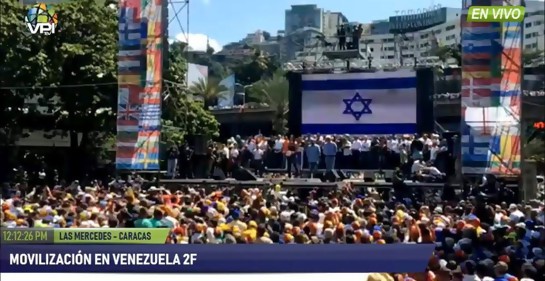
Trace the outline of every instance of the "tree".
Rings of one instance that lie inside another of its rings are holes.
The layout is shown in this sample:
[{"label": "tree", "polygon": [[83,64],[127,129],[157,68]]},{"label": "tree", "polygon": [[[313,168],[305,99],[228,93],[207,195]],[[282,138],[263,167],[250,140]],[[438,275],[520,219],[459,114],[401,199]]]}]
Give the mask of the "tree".
[{"label": "tree", "polygon": [[192,94],[197,95],[203,98],[205,103],[206,107],[215,105],[217,101],[218,95],[223,91],[228,90],[224,86],[219,84],[219,82],[213,79],[208,78],[206,79],[200,79],[189,88],[189,92]]},{"label": "tree", "polygon": [[100,139],[115,131],[115,115],[117,100],[117,48],[118,26],[116,9],[109,7],[110,2],[88,0],[64,2],[56,6],[56,10],[62,11],[63,17],[60,25],[63,29],[52,35],[36,39],[42,41],[42,49],[41,54],[46,62],[47,84],[56,86],[44,94],[43,105],[48,104],[56,117],[55,128],[66,133],[70,139],[70,175],[76,177],[80,176],[86,168],[86,164],[92,164],[94,155],[91,150],[103,147]]},{"label": "tree", "polygon": [[2,43],[2,48],[0,48],[0,60],[2,64],[0,67],[0,87],[0,147],[6,147],[14,143],[21,133],[21,122],[25,117],[36,113],[32,108],[25,108],[25,100],[39,94],[42,89],[33,89],[28,86],[42,85],[47,75],[47,63],[45,59],[48,55],[42,51],[41,42],[34,37],[29,37],[21,16],[25,14],[25,8],[16,0],[0,1],[0,36]]},{"label": "tree", "polygon": [[254,50],[254,54],[251,60],[242,63],[238,65],[233,68],[237,82],[243,85],[249,85],[254,83],[258,81],[262,78],[267,74],[273,74],[269,72],[269,58],[262,54],[262,52],[258,50]]},{"label": "tree", "polygon": [[270,39],[271,35],[269,32],[265,31],[263,31],[263,37],[265,41],[268,41]]},{"label": "tree", "polygon": [[457,45],[456,47],[452,46],[440,46],[434,49],[433,53],[434,55],[439,57],[439,58],[442,62],[446,62],[451,58],[456,60],[458,65],[461,65],[461,51],[459,47]]},{"label": "tree", "polygon": [[176,42],[170,45],[169,60],[169,68],[164,72],[165,82],[163,85],[165,95],[162,110],[162,123],[161,142],[168,145],[179,144],[183,143],[188,135],[195,135],[199,134],[211,137],[217,137],[219,134],[219,124],[211,113],[203,108],[202,103],[193,101],[188,96],[188,91],[184,84],[187,68],[187,63],[183,56],[184,44]]},{"label": "tree", "polygon": [[162,142],[169,145],[176,144],[180,144],[185,141],[187,136],[194,135],[204,135],[210,137],[215,137],[219,136],[219,124],[213,115],[208,111],[203,108],[200,102],[193,101],[180,89],[173,89],[174,94],[170,95],[164,106],[162,123],[163,127],[162,134]]},{"label": "tree", "polygon": [[289,84],[282,71],[276,71],[271,78],[267,78],[256,83],[250,88],[249,93],[250,97],[261,102],[269,105],[275,112],[275,116],[273,122],[273,130],[279,133],[286,133],[287,117],[289,109]]},{"label": "tree", "polygon": [[185,52],[185,48],[187,48],[187,44],[183,42],[178,41],[173,43],[169,47],[169,51],[168,68],[163,75],[163,78],[168,81],[177,83],[181,84],[185,83],[186,78],[187,66],[187,62],[184,56]]}]

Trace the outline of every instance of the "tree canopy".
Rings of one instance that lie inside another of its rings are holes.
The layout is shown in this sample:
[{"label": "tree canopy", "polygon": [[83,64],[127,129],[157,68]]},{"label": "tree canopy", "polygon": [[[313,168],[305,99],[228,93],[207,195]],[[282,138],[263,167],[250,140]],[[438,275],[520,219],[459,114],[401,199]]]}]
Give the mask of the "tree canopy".
[{"label": "tree canopy", "polygon": [[[36,129],[49,131],[44,137],[51,137],[59,133],[70,137],[70,153],[69,174],[76,176],[84,170],[85,163],[91,163],[96,156],[96,150],[104,148],[103,144],[115,134],[117,103],[117,57],[118,19],[116,1],[101,1],[87,0],[62,2],[54,6],[56,11],[63,12],[58,32],[47,36],[29,36],[23,21],[26,9],[16,0],[0,1],[0,35],[2,39],[0,75],[0,141],[4,144],[14,143],[21,135],[21,128],[30,125]],[[165,107],[163,115],[167,139],[203,132],[210,135],[217,135],[218,125],[213,116],[203,109],[202,105],[185,98],[185,92],[178,87],[169,86],[170,104],[179,104],[177,108]],[[176,83],[184,83],[186,70],[183,46],[174,44],[168,58],[168,68],[163,78]],[[37,105],[29,106],[29,102],[33,98],[41,108],[47,108],[46,112],[36,112]],[[177,134],[171,134],[173,126],[177,128]]]},{"label": "tree canopy", "polygon": [[275,111],[275,116],[273,122],[273,130],[277,133],[285,133],[287,130],[286,126],[287,124],[287,116],[289,108],[289,84],[284,73],[280,70],[278,70],[270,77],[260,80],[251,87],[249,91],[250,98],[269,105],[270,108]]}]

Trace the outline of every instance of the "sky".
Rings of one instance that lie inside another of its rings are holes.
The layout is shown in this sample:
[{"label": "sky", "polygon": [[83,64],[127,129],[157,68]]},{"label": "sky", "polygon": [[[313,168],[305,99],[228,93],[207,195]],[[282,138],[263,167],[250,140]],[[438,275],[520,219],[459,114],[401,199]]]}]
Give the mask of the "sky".
[{"label": "sky", "polygon": [[[248,33],[252,33],[258,30],[265,30],[275,35],[277,30],[284,30],[285,9],[290,9],[291,5],[308,4],[315,4],[322,9],[343,13],[351,21],[366,23],[375,20],[385,19],[396,14],[396,11],[428,8],[435,4],[444,7],[451,7],[460,8],[463,0],[381,0],[377,1],[369,0],[257,0],[189,0],[189,28],[186,28],[187,8],[183,9],[178,16],[182,23],[182,27],[174,17],[174,11],[171,5],[169,13],[170,18],[169,31],[170,36],[185,42],[186,37],[181,30],[189,31],[189,45],[195,50],[206,50],[207,37],[211,47],[219,51],[223,45],[243,39]],[[183,4],[173,4],[177,11]]]}]

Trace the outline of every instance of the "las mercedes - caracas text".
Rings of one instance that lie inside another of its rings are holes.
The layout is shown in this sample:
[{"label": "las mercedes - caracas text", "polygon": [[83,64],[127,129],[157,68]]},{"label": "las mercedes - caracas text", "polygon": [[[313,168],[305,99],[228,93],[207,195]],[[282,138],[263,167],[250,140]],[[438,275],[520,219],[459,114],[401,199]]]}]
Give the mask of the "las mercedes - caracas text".
[{"label": "las mercedes - caracas text", "polygon": [[195,264],[197,260],[197,253],[176,253],[172,254],[166,253],[96,253],[90,254],[79,251],[75,253],[10,253],[9,258],[9,264],[14,266],[21,265],[27,265],[31,266],[36,265],[94,265],[98,266],[105,265],[118,265],[127,266],[140,265],[144,266],[149,265],[158,265],[177,266],[182,265],[187,266],[191,266]]},{"label": "las mercedes - caracas text", "polygon": [[59,233],[59,241],[71,241],[75,240],[90,241],[108,241],[113,239],[117,240],[136,241],[148,241],[152,239],[152,235],[151,232],[130,232],[132,231],[115,233],[113,237],[111,232],[80,231],[77,232],[63,232]]}]

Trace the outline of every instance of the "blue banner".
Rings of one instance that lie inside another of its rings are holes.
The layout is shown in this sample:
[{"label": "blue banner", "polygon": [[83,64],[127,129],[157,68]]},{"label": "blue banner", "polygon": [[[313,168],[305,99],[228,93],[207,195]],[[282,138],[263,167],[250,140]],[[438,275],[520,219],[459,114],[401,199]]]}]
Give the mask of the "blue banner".
[{"label": "blue banner", "polygon": [[133,272],[158,273],[341,273],[380,272],[421,272],[425,269],[434,249],[434,244],[360,245],[356,244],[295,245],[177,245],[21,245],[2,245],[0,259],[0,271],[28,273],[35,272],[61,273],[75,272],[104,273],[108,272],[125,273]]}]

